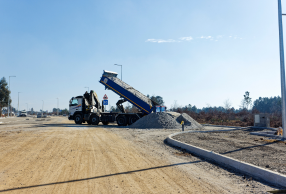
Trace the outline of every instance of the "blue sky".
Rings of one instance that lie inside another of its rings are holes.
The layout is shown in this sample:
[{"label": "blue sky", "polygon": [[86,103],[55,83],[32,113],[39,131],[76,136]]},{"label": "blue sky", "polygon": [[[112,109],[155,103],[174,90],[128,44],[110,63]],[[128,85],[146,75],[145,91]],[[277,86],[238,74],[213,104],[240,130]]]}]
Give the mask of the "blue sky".
[{"label": "blue sky", "polygon": [[[176,99],[178,105],[196,105],[199,109],[208,105],[215,106],[223,106],[224,100],[229,99],[233,107],[238,108],[245,92],[249,90],[251,99],[281,95],[280,82],[280,76],[277,1],[239,0],[225,1],[219,0],[215,1],[211,0],[198,1],[190,0],[146,0],[74,1],[0,0],[0,77],[18,76],[11,79],[12,105],[17,107],[18,97],[20,91],[20,109],[26,109],[28,102],[29,108],[40,109],[44,99],[44,110],[50,110],[57,106],[57,97],[60,101],[60,108],[68,108],[68,102],[71,97],[84,94],[87,87],[96,91],[100,99],[107,93],[110,105],[114,105],[119,97],[111,91],[105,91],[103,86],[98,82],[104,69],[118,72],[120,78],[120,67],[113,64],[123,64],[123,80],[144,94],[163,96],[167,107],[171,107]],[[286,2],[282,2],[284,12],[286,12]]]}]

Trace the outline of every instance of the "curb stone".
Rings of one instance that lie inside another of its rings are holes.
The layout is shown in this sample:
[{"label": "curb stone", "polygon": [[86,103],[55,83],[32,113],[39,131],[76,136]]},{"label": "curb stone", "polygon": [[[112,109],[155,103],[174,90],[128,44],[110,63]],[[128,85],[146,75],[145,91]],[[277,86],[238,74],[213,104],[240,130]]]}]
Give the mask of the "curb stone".
[{"label": "curb stone", "polygon": [[[219,127],[232,128],[236,128],[240,126],[233,126],[219,125],[205,124],[201,125],[204,126]],[[255,128],[260,129],[269,129],[275,131],[279,128],[264,127],[249,126],[245,127],[248,128],[250,128],[257,129]]]},{"label": "curb stone", "polygon": [[179,141],[172,138],[173,136],[184,133],[209,132],[226,131],[239,130],[237,129],[233,129],[231,130],[226,130],[204,131],[194,131],[180,132],[172,134],[168,136],[167,141],[170,144],[174,146],[179,147],[197,155],[201,157],[207,158],[209,160],[226,165],[235,169],[243,173],[251,176],[257,179],[263,180],[278,186],[286,187],[286,176],[276,172],[265,169],[248,163],[237,160],[233,158],[229,157],[201,148],[188,144]]}]

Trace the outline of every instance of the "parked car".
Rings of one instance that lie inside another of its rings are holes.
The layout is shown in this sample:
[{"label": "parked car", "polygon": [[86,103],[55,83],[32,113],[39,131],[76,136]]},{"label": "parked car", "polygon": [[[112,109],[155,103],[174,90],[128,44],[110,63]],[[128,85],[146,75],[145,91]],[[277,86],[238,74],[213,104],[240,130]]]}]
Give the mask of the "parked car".
[{"label": "parked car", "polygon": [[27,117],[27,112],[25,111],[21,111],[19,115],[17,116],[20,117]]}]

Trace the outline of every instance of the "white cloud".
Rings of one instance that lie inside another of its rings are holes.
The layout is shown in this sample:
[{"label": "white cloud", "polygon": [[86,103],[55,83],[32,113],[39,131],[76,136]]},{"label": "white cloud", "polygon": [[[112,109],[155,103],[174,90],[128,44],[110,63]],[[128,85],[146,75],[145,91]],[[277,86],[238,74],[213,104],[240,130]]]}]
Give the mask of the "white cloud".
[{"label": "white cloud", "polygon": [[162,43],[167,43],[176,42],[180,42],[172,39],[163,40],[165,39],[147,39],[146,42]]},{"label": "white cloud", "polygon": [[[177,39],[148,39],[144,42],[162,43],[170,43],[186,41],[190,41],[194,39],[193,37],[189,36],[187,37],[181,37],[176,40]],[[205,36],[195,37],[197,38],[204,39],[212,41],[219,41],[217,40],[225,38],[227,37],[233,39],[243,39],[241,38],[236,35],[232,36],[234,35],[218,35],[216,36]]]},{"label": "white cloud", "polygon": [[180,40],[190,41],[194,39],[190,36],[188,37],[181,37]]},{"label": "white cloud", "polygon": [[211,39],[213,37],[211,36],[202,36],[199,38],[206,39]]}]

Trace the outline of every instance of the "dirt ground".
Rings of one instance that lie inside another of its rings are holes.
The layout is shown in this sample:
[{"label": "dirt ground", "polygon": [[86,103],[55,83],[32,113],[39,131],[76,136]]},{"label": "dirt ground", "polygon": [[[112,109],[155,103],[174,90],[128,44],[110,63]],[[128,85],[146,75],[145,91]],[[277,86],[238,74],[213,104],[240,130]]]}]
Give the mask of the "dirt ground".
[{"label": "dirt ground", "polygon": [[239,130],[224,132],[195,133],[187,133],[174,136],[173,138],[180,141],[224,155],[267,169],[275,171],[286,175],[286,142],[280,141],[267,137],[252,135],[251,136],[249,132],[270,131],[266,129],[264,130],[247,128]]},{"label": "dirt ground", "polygon": [[54,117],[45,119],[25,118],[1,119],[0,130],[0,192],[7,193],[263,193],[277,188],[256,181],[232,171],[221,168],[169,146],[164,143],[164,139],[170,134],[179,130],[146,130],[121,128],[114,125],[108,126],[102,126],[76,125],[65,117]]}]

